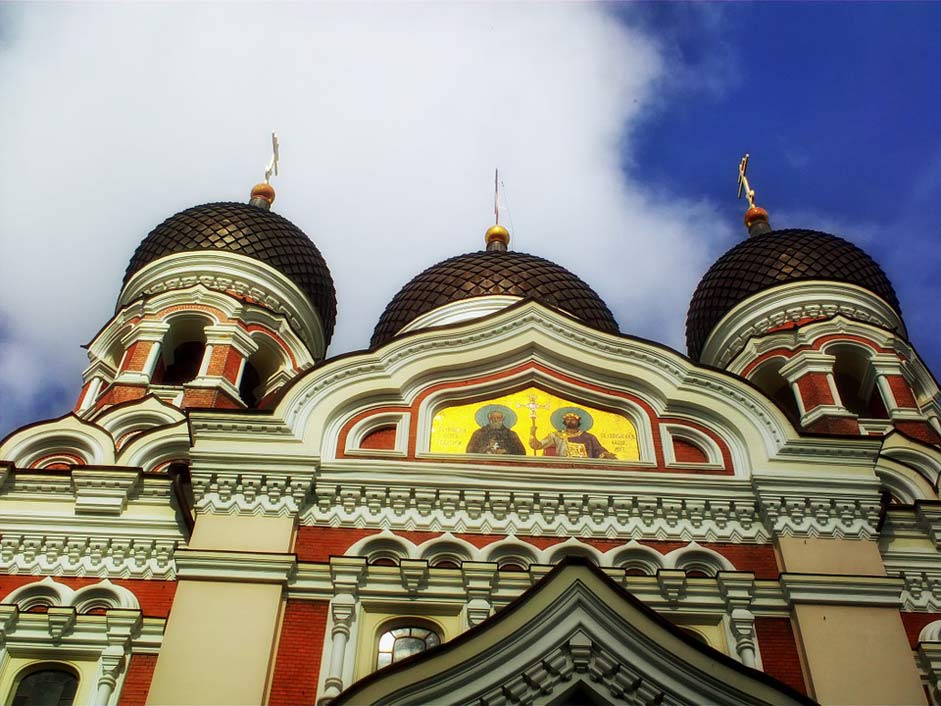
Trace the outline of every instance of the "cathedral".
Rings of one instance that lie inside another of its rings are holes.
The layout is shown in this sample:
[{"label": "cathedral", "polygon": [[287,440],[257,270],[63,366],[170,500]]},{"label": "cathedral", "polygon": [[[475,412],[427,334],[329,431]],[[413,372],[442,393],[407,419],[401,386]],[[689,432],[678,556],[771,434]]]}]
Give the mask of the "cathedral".
[{"label": "cathedral", "polygon": [[375,325],[369,350],[328,357],[338,303],[328,264],[302,228],[277,214],[269,180],[252,188],[249,201],[209,203],[184,209],[150,230],[130,258],[113,314],[86,346],[89,361],[73,412],[14,430],[0,444],[0,701],[17,706],[261,705],[284,706],[424,705],[941,704],[941,412],[938,384],[910,343],[898,297],[879,264],[848,239],[810,229],[773,230],[767,212],[755,204],[742,163],[739,179],[750,199],[741,240],[705,272],[689,304],[685,352],[630,335],[588,283],[592,272],[572,272],[546,258],[514,250],[510,232],[498,223],[486,231],[481,248],[431,265],[402,286]]}]

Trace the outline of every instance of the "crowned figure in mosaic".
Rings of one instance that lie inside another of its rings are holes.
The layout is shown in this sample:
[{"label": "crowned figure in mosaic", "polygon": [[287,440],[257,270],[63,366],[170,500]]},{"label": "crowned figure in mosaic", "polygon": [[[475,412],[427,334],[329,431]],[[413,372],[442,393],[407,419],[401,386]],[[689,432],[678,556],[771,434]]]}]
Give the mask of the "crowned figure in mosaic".
[{"label": "crowned figure in mosaic", "polygon": [[606,449],[601,443],[596,436],[586,430],[582,430],[582,415],[573,410],[565,412],[561,417],[563,427],[551,433],[541,440],[538,439],[535,425],[531,429],[530,447],[534,450],[543,450],[543,456],[551,456],[583,458],[617,459],[616,455]]}]

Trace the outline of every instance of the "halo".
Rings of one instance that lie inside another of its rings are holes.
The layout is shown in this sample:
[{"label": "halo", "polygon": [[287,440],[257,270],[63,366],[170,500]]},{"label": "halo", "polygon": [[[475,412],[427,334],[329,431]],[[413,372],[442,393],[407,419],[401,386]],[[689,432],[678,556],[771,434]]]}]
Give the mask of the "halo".
[{"label": "halo", "polygon": [[498,404],[489,404],[481,407],[475,412],[475,420],[479,426],[483,427],[489,424],[488,415],[492,412],[497,411],[503,413],[504,417],[504,427],[511,428],[517,424],[517,414],[510,408],[504,405]]},{"label": "halo", "polygon": [[580,431],[585,432],[589,431],[592,427],[594,422],[591,414],[582,408],[571,406],[556,409],[551,415],[550,420],[554,429],[560,430],[564,429],[563,416],[569,413],[577,414],[581,418]]}]

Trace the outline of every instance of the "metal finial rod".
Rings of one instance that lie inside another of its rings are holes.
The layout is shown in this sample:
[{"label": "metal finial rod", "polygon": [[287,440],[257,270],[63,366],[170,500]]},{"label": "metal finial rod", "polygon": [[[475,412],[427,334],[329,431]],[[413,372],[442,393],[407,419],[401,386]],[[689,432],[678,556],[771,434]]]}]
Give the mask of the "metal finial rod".
[{"label": "metal finial rod", "polygon": [[499,225],[499,184],[498,169],[495,169],[495,184],[494,203],[495,223]]},{"label": "metal finial rod", "polygon": [[747,166],[750,154],[746,153],[742,159],[739,166],[738,187],[738,194],[737,198],[742,198],[743,190],[749,204],[749,208],[755,208],[755,191],[751,188],[746,175]]},{"label": "metal finial rod", "polygon": [[272,131],[272,155],[266,167],[265,174],[265,183],[270,183],[270,177],[273,175],[278,176],[279,154],[279,141],[276,133]]}]

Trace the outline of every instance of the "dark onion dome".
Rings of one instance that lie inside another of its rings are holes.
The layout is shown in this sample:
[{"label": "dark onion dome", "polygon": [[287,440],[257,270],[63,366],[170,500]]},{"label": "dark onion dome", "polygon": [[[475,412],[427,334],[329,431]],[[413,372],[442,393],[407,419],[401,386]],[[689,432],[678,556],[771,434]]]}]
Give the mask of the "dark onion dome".
[{"label": "dark onion dome", "polygon": [[901,316],[900,306],[894,289],[880,266],[860,248],[842,238],[822,232],[799,229],[784,229],[753,236],[739,243],[718,259],[701,280],[692,298],[686,324],[688,352],[691,358],[698,359],[712,330],[729,311],[754,294],[786,283],[805,280],[822,280],[849,283],[866,289],[880,297]]},{"label": "dark onion dome", "polygon": [[611,312],[601,298],[583,281],[563,267],[539,257],[515,251],[484,250],[453,257],[436,264],[418,275],[403,287],[385,309],[372,335],[371,346],[376,348],[394,338],[401,329],[420,316],[447,304],[477,297],[504,295],[533,299],[545,305],[563,310],[593,328],[610,333],[618,333],[619,328]]},{"label": "dark onion dome", "polygon": [[222,250],[246,256],[261,261],[282,273],[305,294],[321,317],[326,344],[331,340],[336,318],[336,296],[331,274],[319,250],[303,231],[286,219],[264,208],[245,203],[221,202],[200,205],[181,211],[154,228],[140,244],[131,259],[124,277],[125,285],[138,270],[164,256],[185,251]]}]

